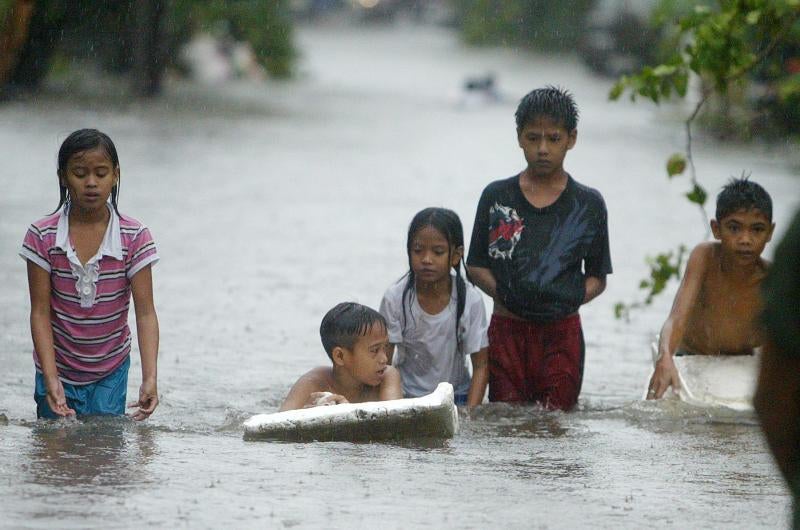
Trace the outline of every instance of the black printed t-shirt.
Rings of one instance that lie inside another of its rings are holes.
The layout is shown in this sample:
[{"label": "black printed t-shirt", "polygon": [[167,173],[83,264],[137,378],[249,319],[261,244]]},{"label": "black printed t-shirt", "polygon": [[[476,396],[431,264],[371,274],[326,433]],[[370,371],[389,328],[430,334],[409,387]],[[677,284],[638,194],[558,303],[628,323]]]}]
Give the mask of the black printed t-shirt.
[{"label": "black printed t-shirt", "polygon": [[521,318],[538,321],[552,321],[561,319],[577,311],[585,295],[585,276],[603,278],[612,272],[607,224],[607,212],[603,198],[598,191],[577,182],[569,175],[565,189],[553,204],[543,208],[534,207],[523,194],[517,176],[493,182],[485,188],[479,201],[467,261],[467,265],[489,268],[496,279],[498,298],[507,309]]}]

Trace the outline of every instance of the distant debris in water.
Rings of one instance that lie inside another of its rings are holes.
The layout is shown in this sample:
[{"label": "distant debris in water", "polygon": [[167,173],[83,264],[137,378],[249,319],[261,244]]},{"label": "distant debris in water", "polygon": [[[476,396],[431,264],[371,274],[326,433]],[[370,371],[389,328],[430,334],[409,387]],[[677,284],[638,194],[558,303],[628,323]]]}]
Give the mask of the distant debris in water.
[{"label": "distant debris in water", "polygon": [[456,106],[463,108],[470,108],[494,104],[504,101],[504,98],[497,88],[497,83],[495,73],[487,73],[483,75],[466,77],[462,85],[462,89],[456,101]]}]

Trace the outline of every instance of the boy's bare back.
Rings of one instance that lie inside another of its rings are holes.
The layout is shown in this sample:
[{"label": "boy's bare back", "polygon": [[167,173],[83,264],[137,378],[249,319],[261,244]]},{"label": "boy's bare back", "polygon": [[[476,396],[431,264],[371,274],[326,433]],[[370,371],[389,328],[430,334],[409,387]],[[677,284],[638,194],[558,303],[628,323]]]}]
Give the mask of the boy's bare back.
[{"label": "boy's bare back", "polygon": [[700,259],[693,263],[700,266],[696,272],[700,277],[700,283],[696,298],[689,312],[684,335],[678,350],[693,354],[720,355],[750,354],[762,343],[756,319],[761,307],[760,296],[760,285],[766,275],[767,265],[764,259],[759,258],[752,268],[744,269],[723,263],[720,243],[702,243],[693,252]]}]

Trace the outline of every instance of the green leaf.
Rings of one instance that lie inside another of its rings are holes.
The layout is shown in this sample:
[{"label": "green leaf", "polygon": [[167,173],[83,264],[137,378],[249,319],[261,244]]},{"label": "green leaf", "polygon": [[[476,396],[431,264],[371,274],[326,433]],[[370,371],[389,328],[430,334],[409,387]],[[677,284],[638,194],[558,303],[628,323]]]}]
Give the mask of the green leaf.
[{"label": "green leaf", "polygon": [[676,67],[669,65],[662,64],[655,67],[652,71],[652,75],[658,77],[663,77],[674,74],[676,71]]},{"label": "green leaf", "polygon": [[754,25],[758,22],[761,15],[761,11],[759,10],[753,10],[755,11],[750,11],[746,16],[746,20],[749,25]]},{"label": "green leaf", "polygon": [[615,83],[609,93],[609,99],[613,101],[617,100],[621,96],[624,91],[625,87],[624,83],[626,78],[623,79]]},{"label": "green leaf", "polygon": [[688,75],[684,71],[683,73],[676,75],[674,79],[676,90],[680,97],[685,97],[687,92],[688,84]]},{"label": "green leaf", "polygon": [[679,153],[674,153],[667,161],[666,167],[668,175],[671,178],[684,172],[686,168],[686,159],[683,154]]},{"label": "green leaf", "polygon": [[685,194],[691,203],[695,203],[701,205],[705,204],[707,197],[707,193],[704,188],[695,183],[693,190]]}]

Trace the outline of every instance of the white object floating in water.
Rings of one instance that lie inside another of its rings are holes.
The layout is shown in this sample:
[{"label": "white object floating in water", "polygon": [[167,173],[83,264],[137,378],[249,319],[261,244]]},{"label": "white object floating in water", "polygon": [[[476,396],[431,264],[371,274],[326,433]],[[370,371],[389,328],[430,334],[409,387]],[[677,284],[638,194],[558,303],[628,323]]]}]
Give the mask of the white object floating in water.
[{"label": "white object floating in water", "polygon": [[[677,394],[678,399],[694,406],[705,407],[725,407],[738,411],[753,411],[753,400],[759,366],[760,354],[731,356],[721,355],[683,355],[673,357],[678,374],[681,387]],[[654,363],[658,356],[657,342],[651,345]],[[647,387],[643,398],[647,398]]]},{"label": "white object floating in water", "polygon": [[458,415],[453,396],[453,386],[448,383],[440,383],[432,393],[422,397],[351,404],[347,403],[287,411],[270,414],[257,414],[244,422],[244,438],[248,440],[318,441],[353,441],[428,438],[452,438],[458,430]]}]

